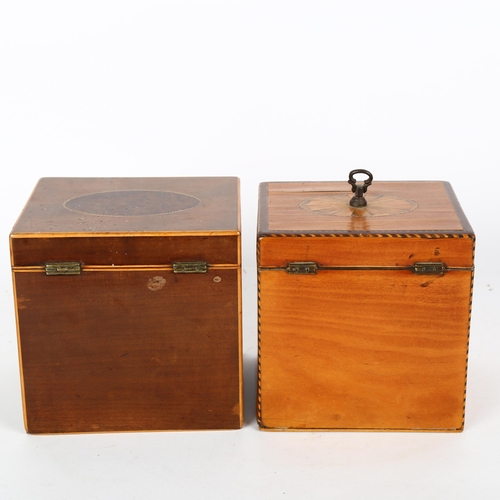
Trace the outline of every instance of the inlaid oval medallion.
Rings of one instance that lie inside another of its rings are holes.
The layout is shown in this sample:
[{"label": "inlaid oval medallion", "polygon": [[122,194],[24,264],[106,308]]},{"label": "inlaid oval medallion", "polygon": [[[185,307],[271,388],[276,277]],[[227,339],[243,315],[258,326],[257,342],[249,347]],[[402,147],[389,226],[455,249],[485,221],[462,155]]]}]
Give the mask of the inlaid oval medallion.
[{"label": "inlaid oval medallion", "polygon": [[361,208],[354,208],[350,207],[349,202],[352,197],[352,192],[340,195],[325,195],[306,199],[299,204],[302,209],[319,214],[324,215],[342,217],[375,217],[388,216],[406,213],[414,210],[418,207],[417,203],[413,201],[392,196],[380,196],[372,198],[367,198],[368,203],[367,207]]},{"label": "inlaid oval medallion", "polygon": [[202,203],[199,199],[193,196],[185,194],[166,191],[144,190],[122,190],[116,191],[98,192],[79,196],[69,200],[64,203],[64,207],[69,210],[92,215],[113,216],[128,217],[135,216],[162,215],[175,213],[191,209]]}]

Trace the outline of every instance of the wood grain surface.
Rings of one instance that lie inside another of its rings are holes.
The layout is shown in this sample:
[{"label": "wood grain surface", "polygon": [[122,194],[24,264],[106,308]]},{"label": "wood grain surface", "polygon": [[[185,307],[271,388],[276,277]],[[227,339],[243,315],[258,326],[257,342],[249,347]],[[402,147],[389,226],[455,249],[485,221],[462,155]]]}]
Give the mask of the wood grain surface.
[{"label": "wood grain surface", "polygon": [[305,276],[290,275],[283,271],[262,271],[259,275],[259,325],[260,329],[259,358],[259,419],[261,427],[274,429],[461,430],[463,424],[471,291],[471,273],[466,271],[449,272],[442,276],[417,276],[408,271],[319,271],[317,275]]},{"label": "wood grain surface", "polygon": [[177,261],[204,261],[213,264],[240,265],[240,233],[230,235],[214,232],[210,234],[187,235],[180,233],[173,235],[167,235],[160,233],[145,236],[139,233],[124,235],[110,235],[100,234],[92,236],[85,235],[58,237],[43,235],[25,237],[13,236],[11,240],[12,267],[18,267],[43,265],[48,262],[67,261],[76,261],[86,265],[122,266],[127,265],[169,265]]},{"label": "wood grain surface", "polygon": [[169,269],[144,270],[84,271],[80,276],[47,276],[42,272],[15,272],[14,278],[17,295],[19,339],[27,432],[36,433],[87,432],[145,430],[234,429],[242,426],[241,351],[239,289],[240,269],[210,269],[206,275],[176,275]]},{"label": "wood grain surface", "polygon": [[236,231],[240,230],[239,215],[239,179],[235,177],[182,177],[138,178],[41,178],[12,231],[13,235],[55,234],[134,233],[182,232],[197,231],[205,232],[220,231]]},{"label": "wood grain surface", "polygon": [[459,267],[470,268],[473,264],[473,251],[475,240],[467,234],[459,237],[413,237],[403,238],[391,235],[393,237],[345,237],[333,235],[318,237],[304,235],[295,237],[288,236],[282,237],[260,237],[259,242],[259,266],[263,268],[268,267],[286,267],[288,262],[301,261],[315,261],[321,266],[395,266],[404,267],[412,265],[416,262],[443,262],[450,267]]},{"label": "wood grain surface", "polygon": [[[368,188],[366,198],[368,205],[367,210],[351,210],[348,205],[351,195],[350,186],[345,182],[277,182],[261,184],[259,211],[259,234],[278,234],[293,233],[298,234],[323,232],[332,233],[392,233],[402,234],[416,232],[425,233],[470,233],[471,229],[449,183],[445,182],[388,182],[378,181]],[[307,202],[313,199],[320,201],[319,208],[330,205],[338,209],[340,204],[344,206],[344,210],[327,210],[313,211]],[[385,212],[370,210],[371,205],[385,200]],[[405,201],[409,202],[406,209],[400,205]]]}]

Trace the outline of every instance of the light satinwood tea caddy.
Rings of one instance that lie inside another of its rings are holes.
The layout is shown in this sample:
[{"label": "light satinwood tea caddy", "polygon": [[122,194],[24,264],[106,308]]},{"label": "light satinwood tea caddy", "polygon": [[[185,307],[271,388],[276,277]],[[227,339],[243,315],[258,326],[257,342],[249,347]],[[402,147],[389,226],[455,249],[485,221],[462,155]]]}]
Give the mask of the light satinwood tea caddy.
[{"label": "light satinwood tea caddy", "polygon": [[259,334],[257,418],[261,429],[279,431],[296,430],[462,431],[464,423],[465,396],[472,291],[475,236],[448,182],[396,182],[374,181],[371,172],[358,170],[350,173],[348,182],[274,182],[260,184],[258,246]]}]

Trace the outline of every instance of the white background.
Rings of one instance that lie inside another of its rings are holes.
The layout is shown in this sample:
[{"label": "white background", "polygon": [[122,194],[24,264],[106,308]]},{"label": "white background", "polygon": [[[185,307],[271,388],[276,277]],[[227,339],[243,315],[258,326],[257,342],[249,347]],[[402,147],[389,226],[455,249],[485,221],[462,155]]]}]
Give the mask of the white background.
[{"label": "white background", "polygon": [[[21,1],[0,1],[0,138],[1,188],[0,305],[0,499],[128,499],[187,498],[331,499],[372,498],[394,499],[499,498],[500,494],[499,230],[498,217],[500,149],[500,4],[496,1],[274,1]],[[195,176],[199,175],[234,175],[241,178],[244,242],[244,340],[246,403],[246,425],[241,431],[47,436],[27,436],[23,427],[8,244],[8,233],[40,176]],[[255,237],[258,182],[276,180],[344,180],[352,168],[368,168],[378,180],[450,180],[478,237],[474,305],[470,352],[466,429],[462,434],[351,433],[264,433],[257,429],[254,412],[256,345]]]}]

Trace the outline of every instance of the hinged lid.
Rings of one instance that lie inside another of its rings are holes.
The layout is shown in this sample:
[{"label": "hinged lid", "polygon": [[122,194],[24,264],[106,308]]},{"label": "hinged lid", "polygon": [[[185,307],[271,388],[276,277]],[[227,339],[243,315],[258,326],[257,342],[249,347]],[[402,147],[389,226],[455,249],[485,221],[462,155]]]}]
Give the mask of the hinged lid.
[{"label": "hinged lid", "polygon": [[239,246],[240,231],[239,208],[239,180],[233,177],[179,178],[43,178],[38,183],[11,233],[12,266],[41,266],[53,262],[79,262],[85,265],[117,266],[122,265],[171,265],[175,262],[207,262],[212,265],[221,264],[240,265]]},{"label": "hinged lid", "polygon": [[[448,182],[421,181],[397,182],[373,180],[369,178],[368,188],[355,182],[352,189],[347,182],[282,182],[262,183],[260,189],[259,220],[259,267],[264,268],[285,268],[291,262],[315,262],[320,268],[330,266],[366,266],[411,267],[417,262],[442,263],[449,267],[471,267],[473,258],[474,234]],[[364,207],[362,197],[367,199]]]}]

